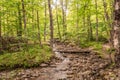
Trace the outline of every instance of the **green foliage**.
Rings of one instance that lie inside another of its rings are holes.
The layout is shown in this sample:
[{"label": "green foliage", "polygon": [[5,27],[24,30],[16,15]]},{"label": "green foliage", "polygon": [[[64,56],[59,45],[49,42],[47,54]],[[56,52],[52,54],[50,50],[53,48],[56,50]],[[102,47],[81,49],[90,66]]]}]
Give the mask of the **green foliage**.
[{"label": "green foliage", "polygon": [[102,44],[104,43],[100,42],[97,42],[93,41],[95,42],[89,41],[84,42],[82,43],[81,41],[80,46],[80,47],[84,48],[89,47],[91,47],[95,50],[102,50]]},{"label": "green foliage", "polygon": [[[95,1],[93,0],[67,0],[67,8],[64,14],[62,13],[62,9],[61,0],[57,0],[58,1],[56,4],[56,0],[51,1],[52,9],[53,20],[54,32],[54,36],[58,38],[59,36],[58,23],[60,28],[60,32],[62,36],[63,41],[68,41],[76,44],[83,48],[89,47],[93,47],[96,50],[101,50],[102,48],[102,43],[107,42],[110,36],[109,32],[111,29],[108,24],[108,22],[105,17],[105,13],[103,4],[103,0],[97,0],[98,4],[98,10],[96,11],[95,5]],[[49,13],[47,0],[24,0],[24,4],[25,10],[22,9],[22,4],[21,0],[0,0],[0,22],[1,22],[0,26],[2,30],[1,31],[2,36],[12,36],[17,37],[17,35],[20,29],[22,32],[22,36],[20,37],[24,37],[28,39],[33,42],[38,42],[38,37],[41,37],[41,42],[43,42],[43,37],[46,36],[46,41],[48,41],[50,37],[49,18]],[[49,59],[51,55],[50,53],[51,51],[48,47],[44,46],[43,45],[43,49],[38,46],[39,45],[31,46],[30,45],[26,47],[28,48],[23,48],[23,51],[20,52],[8,53],[1,55],[0,56],[0,67],[1,69],[19,67],[28,67],[38,65],[40,63]],[[112,11],[112,1],[114,0],[106,0],[106,10],[111,23],[112,23],[111,13]],[[96,13],[98,16],[98,33],[99,41],[95,43],[96,33]],[[23,16],[26,16],[26,31],[24,28],[24,23]],[[64,29],[67,29],[64,34],[64,30],[63,17],[65,18],[66,28]],[[39,13],[39,22],[38,24],[37,21],[37,10]],[[66,6],[66,4],[64,0],[63,1],[63,10]],[[58,22],[57,24],[57,20],[56,11],[58,11]],[[38,30],[38,25],[39,23],[40,28],[40,31]],[[90,39],[91,34],[89,33],[92,33],[92,39]],[[46,24],[46,31],[45,28],[45,22]],[[57,4],[57,10],[55,7]],[[25,11],[25,15],[22,14]],[[89,31],[91,27],[92,31]],[[46,11],[45,10],[45,4],[46,6]],[[64,36],[63,36],[65,33],[65,39]],[[0,42],[0,46],[1,48],[1,44]],[[46,15],[45,17],[45,11]],[[20,24],[21,21],[21,26]]]},{"label": "green foliage", "polygon": [[41,49],[39,45],[34,45],[36,46],[31,45],[30,47],[29,45],[28,51],[24,50],[20,52],[9,53],[5,53],[1,55],[0,56],[0,70],[9,69],[20,68],[18,67],[26,68],[38,66],[43,62],[45,62],[49,60],[50,60],[51,56],[52,56],[52,52],[50,48],[47,46],[43,46]]}]

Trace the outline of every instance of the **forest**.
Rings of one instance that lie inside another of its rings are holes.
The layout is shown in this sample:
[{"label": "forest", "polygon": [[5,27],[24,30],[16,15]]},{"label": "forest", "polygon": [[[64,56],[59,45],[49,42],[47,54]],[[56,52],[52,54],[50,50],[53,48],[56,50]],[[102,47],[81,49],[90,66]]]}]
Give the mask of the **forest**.
[{"label": "forest", "polygon": [[120,80],[120,0],[0,0],[0,80]]}]

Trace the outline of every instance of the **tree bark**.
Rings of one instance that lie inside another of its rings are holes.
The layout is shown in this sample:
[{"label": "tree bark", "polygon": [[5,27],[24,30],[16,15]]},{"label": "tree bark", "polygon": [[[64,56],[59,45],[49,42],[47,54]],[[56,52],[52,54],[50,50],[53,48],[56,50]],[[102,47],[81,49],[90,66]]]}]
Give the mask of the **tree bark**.
[{"label": "tree bark", "polygon": [[93,40],[93,32],[91,22],[91,6],[90,5],[91,5],[91,1],[88,1],[89,5],[90,4],[89,6],[88,4],[87,11],[88,9],[87,14],[87,19],[88,31],[88,40],[91,41]]},{"label": "tree bark", "polygon": [[95,4],[96,14],[96,41],[98,41],[98,12],[97,14],[98,9],[98,5],[97,0],[95,0]]},{"label": "tree bark", "polygon": [[91,14],[88,14],[87,18],[88,30],[88,37],[89,41],[93,40],[93,33],[91,23]]},{"label": "tree bark", "polygon": [[26,36],[26,12],[25,7],[24,0],[21,0],[22,4],[22,6],[23,18],[24,28],[25,34]]},{"label": "tree bark", "polygon": [[[2,23],[1,14],[0,16],[0,38],[1,40],[2,32]],[[1,9],[0,7],[0,11],[1,13]]]},{"label": "tree bark", "polygon": [[76,5],[77,10],[76,8],[77,12],[77,13],[76,16],[77,14],[76,25],[76,30],[78,30],[79,24],[79,13],[78,15],[79,9],[79,5],[78,0],[77,1],[77,5],[76,3],[77,7]]},{"label": "tree bark", "polygon": [[114,28],[114,33],[113,37],[114,47],[116,50],[115,59],[116,63],[120,66],[120,0],[113,0],[115,1],[114,6],[114,26],[113,30]]},{"label": "tree bark", "polygon": [[110,28],[111,27],[112,27],[111,23],[110,22],[110,18],[107,11],[107,5],[106,0],[103,0],[103,4],[105,17]]},{"label": "tree bark", "polygon": [[[32,7],[32,25],[34,31],[35,29],[34,18],[34,7]],[[32,5],[34,5],[33,2]]]},{"label": "tree bark", "polygon": [[64,1],[62,0],[61,1],[62,13],[62,17],[63,21],[62,19],[63,23],[62,21],[63,27],[63,36],[65,40],[67,28],[66,19],[67,21],[66,17],[67,7],[67,0],[65,0],[65,5],[64,6]]},{"label": "tree bark", "polygon": [[86,27],[85,23],[86,25],[86,18],[85,20],[86,16],[85,14],[86,12],[86,7],[84,3],[84,7],[82,8],[84,8],[83,13],[83,18],[82,16],[83,24],[84,29]]},{"label": "tree bark", "polygon": [[59,0],[56,0],[56,15],[57,25],[59,38],[61,41],[61,35],[59,22],[58,12],[57,1]]},{"label": "tree bark", "polygon": [[63,30],[63,36],[65,36],[65,12],[63,6],[64,8],[63,0],[61,0],[62,12],[62,18]]},{"label": "tree bark", "polygon": [[18,22],[19,24],[17,30],[17,36],[20,37],[22,36],[22,18],[21,14],[20,5],[18,3]]},{"label": "tree bark", "polygon": [[52,48],[53,46],[53,36],[54,38],[53,33],[54,33],[53,28],[53,20],[52,11],[51,4],[51,0],[48,0],[48,4],[49,12],[50,24],[50,44]]},{"label": "tree bark", "polygon": [[[112,25],[111,20],[108,14],[107,9],[107,4],[106,0],[101,0],[103,1],[104,13],[105,18],[105,22],[107,22],[107,24],[112,30]],[[109,41],[110,46],[113,47],[113,43],[112,39],[113,41],[112,36],[112,31],[108,31],[110,32],[107,31],[107,33],[109,37],[110,35],[110,39],[108,39]],[[112,14],[111,13],[111,15],[112,15]]]},{"label": "tree bark", "polygon": [[39,23],[40,25],[39,20],[39,13],[37,9],[37,21],[38,33],[38,38],[40,45],[41,46],[42,46],[41,41],[41,37],[40,31],[40,27]]},{"label": "tree bark", "polygon": [[44,16],[45,16],[44,29],[44,41],[46,41],[46,34],[47,22],[47,7],[46,0],[44,6],[45,4],[45,11]]}]

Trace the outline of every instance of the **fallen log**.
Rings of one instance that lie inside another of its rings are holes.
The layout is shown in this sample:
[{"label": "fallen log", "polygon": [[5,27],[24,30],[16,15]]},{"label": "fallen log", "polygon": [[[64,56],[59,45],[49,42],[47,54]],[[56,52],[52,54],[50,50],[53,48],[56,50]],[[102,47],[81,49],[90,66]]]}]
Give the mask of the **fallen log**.
[{"label": "fallen log", "polygon": [[88,50],[55,50],[55,52],[66,53],[90,53],[92,51]]}]

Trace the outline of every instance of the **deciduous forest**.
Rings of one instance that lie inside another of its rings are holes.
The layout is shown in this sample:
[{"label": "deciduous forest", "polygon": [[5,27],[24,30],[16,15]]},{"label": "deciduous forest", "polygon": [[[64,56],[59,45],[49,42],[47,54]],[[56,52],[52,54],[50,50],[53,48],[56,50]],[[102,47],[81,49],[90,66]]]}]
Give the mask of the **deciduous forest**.
[{"label": "deciduous forest", "polygon": [[0,0],[0,80],[120,80],[120,0]]}]

